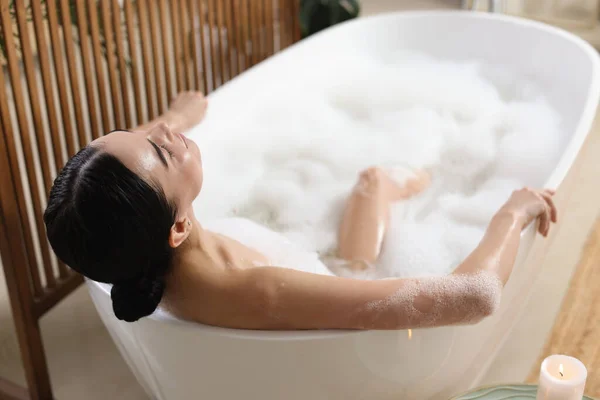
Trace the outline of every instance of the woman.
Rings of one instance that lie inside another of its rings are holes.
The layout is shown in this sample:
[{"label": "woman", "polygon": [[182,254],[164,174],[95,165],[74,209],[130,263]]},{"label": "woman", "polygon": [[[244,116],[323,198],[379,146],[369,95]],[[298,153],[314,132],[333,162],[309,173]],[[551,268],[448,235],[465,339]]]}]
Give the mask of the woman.
[{"label": "woman", "polygon": [[[153,313],[159,305],[177,317],[210,325],[246,329],[402,329],[477,322],[495,311],[502,288],[509,278],[519,245],[521,230],[539,218],[539,232],[546,237],[552,222],[556,222],[556,210],[552,201],[553,191],[524,189],[515,192],[495,215],[478,247],[449,276],[412,279],[359,280],[305,272],[270,263],[268,256],[230,237],[203,228],[194,215],[192,204],[202,188],[202,169],[200,151],[196,145],[181,134],[201,121],[207,101],[199,93],[183,93],[164,116],[132,131],[115,131],[90,143],[69,161],[54,182],[45,216],[48,238],[57,256],[70,267],[93,280],[113,284],[111,294],[115,316],[130,323]],[[362,268],[377,261],[385,231],[391,203],[414,195],[428,186],[428,176],[420,174],[403,186],[396,184],[380,168],[370,168],[362,173],[347,203],[339,231],[338,257],[347,261],[351,268]]]}]

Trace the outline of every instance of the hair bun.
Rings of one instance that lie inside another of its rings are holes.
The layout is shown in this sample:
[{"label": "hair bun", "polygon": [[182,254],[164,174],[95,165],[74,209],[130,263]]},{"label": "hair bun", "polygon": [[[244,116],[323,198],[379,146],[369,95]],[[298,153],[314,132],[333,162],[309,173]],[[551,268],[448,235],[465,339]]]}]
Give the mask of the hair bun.
[{"label": "hair bun", "polygon": [[152,314],[156,309],[161,301],[165,286],[164,279],[159,277],[151,281],[132,281],[113,285],[111,292],[114,313],[118,319],[130,322],[134,322],[141,318]]}]

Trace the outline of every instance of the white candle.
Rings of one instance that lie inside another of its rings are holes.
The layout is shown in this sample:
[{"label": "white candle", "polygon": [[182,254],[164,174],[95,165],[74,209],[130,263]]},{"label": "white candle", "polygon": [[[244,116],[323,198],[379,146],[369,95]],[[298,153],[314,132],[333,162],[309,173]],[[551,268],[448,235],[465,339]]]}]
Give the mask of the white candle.
[{"label": "white candle", "polygon": [[587,376],[587,370],[582,362],[576,358],[564,355],[551,355],[544,360],[541,365],[539,382],[536,400],[582,400]]}]

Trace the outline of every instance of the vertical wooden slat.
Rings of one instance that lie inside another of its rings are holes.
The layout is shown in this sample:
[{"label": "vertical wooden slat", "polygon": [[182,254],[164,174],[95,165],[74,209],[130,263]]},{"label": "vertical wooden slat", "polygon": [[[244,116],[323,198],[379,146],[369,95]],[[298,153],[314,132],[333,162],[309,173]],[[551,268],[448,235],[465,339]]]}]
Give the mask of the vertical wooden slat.
[{"label": "vertical wooden slat", "polygon": [[211,75],[212,75],[212,90],[215,90],[217,87],[217,67],[216,67],[219,63],[214,36],[214,11],[213,0],[206,0],[207,8],[207,17],[209,29],[209,39]]},{"label": "vertical wooden slat", "polygon": [[169,100],[175,96],[174,88],[172,83],[171,74],[171,68],[173,60],[173,55],[171,51],[170,52],[168,31],[167,28],[169,23],[167,17],[167,8],[165,2],[167,0],[159,0],[159,10],[161,30],[162,40],[163,55],[165,76],[166,84],[167,96],[167,100]]},{"label": "vertical wooden slat", "polygon": [[284,48],[283,43],[284,38],[283,37],[283,4],[285,0],[274,0],[276,4],[275,9],[275,15],[277,30],[276,35],[278,39],[278,50],[282,50]]},{"label": "vertical wooden slat", "polygon": [[133,79],[134,95],[136,110],[137,124],[140,125],[144,122],[141,88],[141,79],[139,71],[139,67],[137,54],[138,54],[136,50],[138,47],[136,39],[134,24],[135,18],[132,7],[132,1],[125,1],[124,4],[128,40],[131,60],[131,67],[133,71]]},{"label": "vertical wooden slat", "polygon": [[76,142],[71,122],[68,96],[67,91],[65,67],[63,63],[63,52],[60,40],[58,28],[56,0],[47,0],[46,6],[47,10],[49,28],[52,46],[54,66],[59,96],[62,124],[63,129],[67,146],[67,157],[74,155],[76,151]]},{"label": "vertical wooden slat", "polygon": [[281,48],[284,49],[288,46],[289,42],[289,38],[288,34],[289,28],[288,29],[287,10],[287,5],[290,0],[279,0],[279,29],[281,36]]},{"label": "vertical wooden slat", "polygon": [[[191,46],[193,62],[193,73],[196,84],[195,89],[199,91],[202,84],[202,91],[205,91],[206,86],[203,82],[201,75],[201,69],[200,64],[203,60],[199,59],[198,49],[197,51],[198,44],[196,32],[196,28],[195,19],[199,17],[197,8],[195,0],[189,0],[188,7],[188,11],[190,24],[191,30],[190,28],[191,41],[190,46]],[[202,30],[201,25],[199,29],[201,36],[202,34]]]},{"label": "vertical wooden slat", "polygon": [[195,76],[190,70],[192,66],[190,42],[188,35],[188,21],[189,23],[188,13],[187,0],[179,0],[180,11],[178,24],[180,28],[180,35],[182,46],[182,55],[183,57],[182,62],[185,73],[185,86],[186,90],[191,90],[195,87],[194,80]]},{"label": "vertical wooden slat", "polygon": [[[42,285],[37,266],[33,241],[33,236],[26,213],[27,207],[23,183],[20,177],[20,170],[18,160],[16,137],[18,133],[13,131],[8,104],[7,84],[4,80],[4,73],[0,73],[0,116],[2,120],[2,132],[6,138],[11,168],[13,172],[12,176],[16,189],[16,195],[20,211],[20,224],[24,234],[25,247],[34,295],[39,297],[43,292]],[[19,71],[16,61],[15,45],[12,33],[12,25],[8,7],[7,0],[1,0],[0,5],[0,23],[5,41],[5,45],[9,74],[13,83],[18,82],[19,86],[13,89],[13,100],[17,109],[17,117],[20,128],[20,134],[24,136],[22,142],[29,142],[28,129],[23,107],[23,98],[20,90]],[[25,158],[28,181],[36,181],[35,172],[33,165],[33,160]],[[2,174],[7,171],[0,171]]]},{"label": "vertical wooden slat", "polygon": [[265,6],[266,32],[266,52],[268,56],[273,55],[274,53],[274,25],[273,4],[273,0],[265,0]]},{"label": "vertical wooden slat", "polygon": [[238,72],[241,73],[244,69],[246,50],[246,43],[244,34],[245,30],[242,6],[243,4],[241,0],[234,0],[233,17],[236,34]]},{"label": "vertical wooden slat", "polygon": [[36,44],[39,60],[39,69],[41,73],[44,92],[44,96],[47,115],[52,141],[52,146],[54,153],[55,166],[57,171],[61,169],[64,161],[63,156],[64,150],[59,136],[57,114],[54,98],[54,92],[52,84],[52,80],[50,75],[51,67],[46,38],[44,34],[44,27],[41,7],[39,1],[32,1],[31,5],[32,7],[33,25],[36,37]]},{"label": "vertical wooden slat", "polygon": [[[100,121],[95,97],[94,84],[95,73],[92,68],[91,52],[88,37],[89,37],[85,2],[75,2],[77,15],[80,50],[83,66],[83,70],[88,113],[90,120],[92,138],[96,139],[101,136],[103,130],[106,129]],[[74,52],[69,12],[63,12],[63,27],[65,34],[66,49],[70,74],[70,81],[76,115],[77,127],[80,138],[80,144],[83,148],[86,144],[85,132],[81,112],[82,105],[80,99],[80,88],[77,76],[78,67],[76,63]],[[61,10],[69,10],[69,3],[65,0],[61,0]]]},{"label": "vertical wooden slat", "polygon": [[[26,166],[26,171],[35,215],[31,216],[35,221],[41,210],[40,195],[37,183],[38,182],[37,175],[33,159],[33,153],[29,129],[29,124],[26,115],[25,104],[22,89],[21,79],[13,34],[13,27],[7,3],[5,1],[0,8],[3,32],[10,32],[4,35],[8,69],[11,81],[14,102],[17,114],[18,123]],[[37,293],[43,292],[36,261],[31,266],[30,270],[34,287]],[[13,135],[9,135],[9,145],[12,153],[10,159],[14,159],[13,166],[14,171],[19,171],[16,161],[18,158],[15,140]],[[34,251],[33,242],[31,242],[31,250],[30,257],[33,257]],[[27,210],[25,201],[23,201],[22,208],[24,214]],[[24,229],[29,229],[29,221],[23,221],[28,225],[24,225]],[[6,111],[6,116],[5,121],[10,121],[8,111]],[[15,181],[20,181],[20,176],[14,176]],[[4,129],[10,129],[7,123]],[[2,108],[6,107],[5,101],[3,103]],[[41,237],[38,231],[38,238],[42,238]],[[48,256],[48,264],[50,259]]]},{"label": "vertical wooden slat", "polygon": [[205,30],[206,25],[204,17],[206,8],[204,6],[204,0],[199,0],[198,5],[197,12],[199,22],[200,38],[201,57],[203,88],[204,93],[208,93],[209,89],[208,83],[208,72],[211,68],[210,63],[210,48],[208,51],[208,56],[207,54]]},{"label": "vertical wooden slat", "polygon": [[293,35],[293,42],[297,42],[301,39],[300,16],[300,0],[291,0],[293,4],[292,10],[292,14],[291,18],[292,18],[294,37]]},{"label": "vertical wooden slat", "polygon": [[34,131],[37,141],[37,148],[43,180],[45,190],[49,192],[52,182],[52,178],[48,151],[43,134],[44,130],[39,99],[37,80],[35,73],[35,67],[32,56],[33,52],[30,41],[30,34],[24,2],[15,2],[18,28],[21,46],[21,53],[25,74],[25,81],[29,96],[29,104],[33,119]]},{"label": "vertical wooden slat", "polygon": [[295,0],[289,0],[286,4],[286,30],[288,34],[288,46],[292,44],[294,40],[294,30],[293,7],[293,1]]},{"label": "vertical wooden slat", "polygon": [[[7,385],[7,382],[0,379],[0,398],[7,400],[53,399],[49,375],[37,316],[34,311],[33,296],[31,292],[25,260],[21,243],[22,232],[19,228],[19,220],[15,217],[18,212],[11,192],[16,189],[10,179],[9,169],[6,164],[4,158],[0,158],[0,253],[2,261],[7,291],[22,360],[27,384],[27,390],[23,392],[16,389],[14,385]],[[0,133],[0,154],[5,154],[6,150],[4,137]],[[0,8],[5,5],[0,3]]]},{"label": "vertical wooden slat", "polygon": [[288,7],[290,0],[279,0],[279,24],[281,49],[286,48],[289,44],[290,41],[289,28]]},{"label": "vertical wooden slat", "polygon": [[[75,118],[77,126],[77,130],[79,141],[79,146],[82,147],[86,145],[87,140],[80,95],[78,73],[79,75],[79,66],[76,57],[74,47],[72,24],[70,13],[70,6],[67,0],[61,0],[60,6],[61,10],[63,35],[67,60],[72,98],[75,112]],[[85,23],[85,18],[78,17],[81,32],[82,28]],[[84,38],[80,36],[80,41],[83,42]]]},{"label": "vertical wooden slat", "polygon": [[225,0],[225,14],[226,22],[227,40],[228,48],[227,57],[229,66],[230,79],[239,73],[239,71],[237,68],[237,55],[235,54],[237,51],[236,34],[234,30],[233,19],[233,5],[232,0]]},{"label": "vertical wooden slat", "polygon": [[[44,33],[44,25],[42,21],[43,17],[40,2],[34,1],[31,3],[36,39],[36,45],[40,64],[39,68],[41,72],[45,98],[45,106],[49,123],[50,132],[52,139],[51,145],[54,153],[55,168],[57,172],[62,168],[64,162],[63,157],[65,153],[60,136],[57,117],[57,111],[55,105],[54,91],[50,74],[51,68],[47,44],[47,37]],[[60,277],[64,278],[69,274],[65,264],[59,259],[57,263]]]},{"label": "vertical wooden slat", "polygon": [[[37,141],[37,151],[41,167],[45,192],[44,197],[48,194],[52,183],[51,167],[49,159],[48,149],[46,143],[39,100],[37,81],[34,70],[34,66],[32,56],[33,52],[31,46],[25,5],[21,2],[16,2],[16,11],[19,30],[19,34],[21,41],[21,52],[24,64],[26,81],[31,109],[33,116],[34,131]],[[56,279],[52,267],[49,246],[45,236],[45,229],[42,218],[43,214],[43,209],[41,205],[41,200],[36,181],[32,181],[31,187],[35,189],[32,193],[36,224],[43,265],[42,266],[46,279],[46,286],[51,288],[56,285]],[[33,151],[29,148],[30,152],[26,156],[33,157]],[[15,83],[13,80],[13,91],[15,88]]]},{"label": "vertical wooden slat", "polygon": [[229,60],[226,56],[227,50],[225,42],[223,39],[223,29],[224,19],[223,4],[223,0],[218,0],[216,9],[217,29],[218,34],[217,35],[218,41],[220,62],[221,68],[221,85],[229,78],[230,74]]},{"label": "vertical wooden slat", "polygon": [[179,21],[178,3],[177,0],[169,0],[170,6],[171,15],[172,37],[172,42],[174,45],[174,55],[173,59],[175,64],[175,68],[177,87],[177,92],[183,92],[185,85],[185,80],[184,73],[182,68],[181,55],[181,44],[178,38],[180,37],[178,31],[179,31],[178,27]]},{"label": "vertical wooden slat", "polygon": [[153,102],[152,69],[150,59],[150,52],[149,45],[150,47],[149,33],[147,23],[147,19],[148,15],[147,10],[147,0],[137,0],[138,8],[139,31],[140,35],[143,66],[143,72],[145,84],[145,102],[147,103],[148,115],[148,119],[154,119],[158,114]]},{"label": "vertical wooden slat", "polygon": [[104,133],[105,133],[115,128],[114,123],[111,122],[108,112],[110,106],[106,91],[107,91],[107,87],[106,78],[100,39],[98,16],[97,3],[93,1],[91,2],[86,2],[88,5],[88,13],[91,35],[91,39],[95,65],[95,73],[97,81],[98,90],[100,101],[100,109],[103,121]]},{"label": "vertical wooden slat", "polygon": [[[49,375],[39,328],[38,318],[34,311],[33,298],[30,287],[28,272],[26,268],[26,258],[21,245],[22,233],[17,216],[19,212],[11,192],[16,190],[10,175],[10,169],[6,160],[3,156],[0,160],[0,253],[9,300],[17,336],[27,384],[27,390],[19,391],[15,386],[8,383],[0,378],[0,398],[8,400],[49,399],[53,398]],[[4,138],[0,132],[0,154],[6,154],[7,150]],[[5,4],[0,3],[0,8],[4,8]],[[3,134],[4,129],[0,126]]]},{"label": "vertical wooden slat", "polygon": [[250,10],[251,41],[252,65],[258,64],[260,57],[260,40],[259,36],[260,22],[260,18],[258,14],[257,5],[260,0],[249,0]]},{"label": "vertical wooden slat", "polygon": [[[159,114],[165,112],[168,105],[169,95],[165,95],[163,88],[163,80],[161,75],[160,50],[160,41],[159,32],[157,26],[158,21],[154,2],[148,7],[149,15],[149,21],[152,47],[153,61],[153,66],[155,74],[157,109]],[[167,99],[167,104],[162,100]]]},{"label": "vertical wooden slat", "polygon": [[133,127],[133,116],[130,107],[130,95],[129,91],[127,69],[126,60],[125,45],[122,30],[121,13],[121,9],[117,0],[112,0],[111,5],[112,5],[113,27],[115,33],[115,37],[118,60],[118,67],[120,75],[124,118],[125,127],[129,128]]},{"label": "vertical wooden slat", "polygon": [[241,0],[240,8],[242,9],[242,23],[244,34],[244,47],[245,61],[244,68],[247,69],[252,65],[252,45],[251,26],[252,22],[250,16],[250,7],[249,0]]},{"label": "vertical wooden slat", "polygon": [[115,57],[115,45],[113,37],[113,33],[111,13],[111,6],[109,0],[99,1],[101,5],[102,23],[106,53],[106,59],[109,77],[111,97],[112,96],[110,103],[113,105],[114,115],[114,127],[122,127],[125,123],[121,105],[121,97],[119,91],[119,82],[117,72],[119,66]]},{"label": "vertical wooden slat", "polygon": [[258,41],[258,56],[259,62],[266,58],[266,45],[265,41],[266,29],[264,6],[263,0],[257,0],[256,3],[257,23]]}]

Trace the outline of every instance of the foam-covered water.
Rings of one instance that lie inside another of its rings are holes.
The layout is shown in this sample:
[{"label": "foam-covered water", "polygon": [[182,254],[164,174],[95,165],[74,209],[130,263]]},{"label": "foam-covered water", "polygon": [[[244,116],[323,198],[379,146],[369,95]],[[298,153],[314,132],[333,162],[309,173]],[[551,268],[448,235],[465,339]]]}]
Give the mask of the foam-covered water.
[{"label": "foam-covered water", "polygon": [[200,220],[234,215],[251,219],[279,232],[306,249],[326,254],[336,247],[336,233],[344,201],[352,188],[360,171],[372,165],[396,165],[427,169],[432,175],[432,186],[417,198],[393,206],[391,224],[376,274],[357,276],[364,278],[403,276],[438,275],[450,271],[476,246],[493,214],[516,188],[526,185],[540,187],[556,165],[562,144],[559,115],[548,103],[535,85],[503,68],[486,66],[476,62],[446,62],[418,54],[403,53],[390,56],[385,62],[359,59],[340,61],[340,70],[308,74],[312,79],[302,79],[269,89],[269,96],[259,96],[247,115],[235,116],[238,120],[225,131],[211,134],[193,134],[203,153],[205,185],[194,207]]}]

